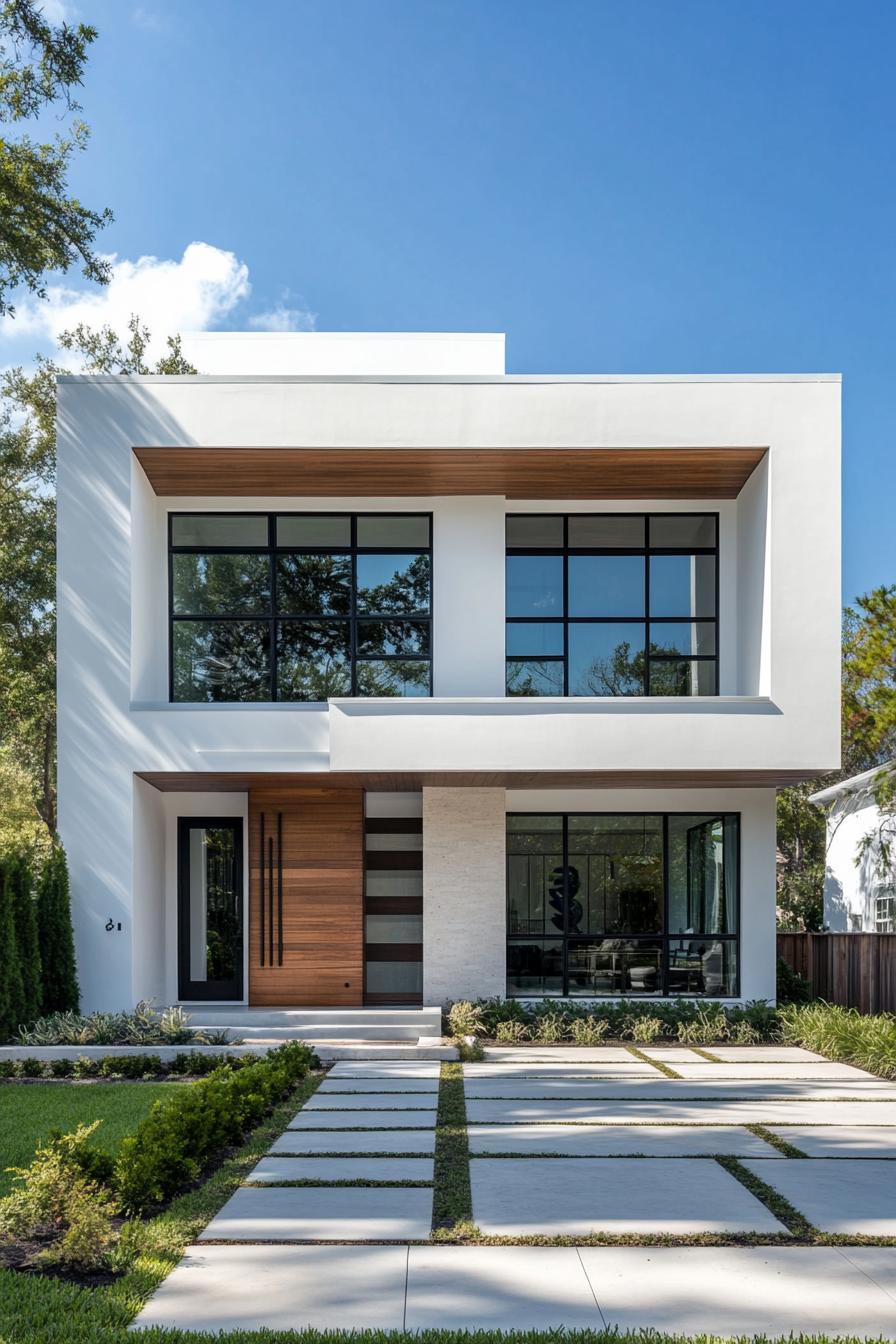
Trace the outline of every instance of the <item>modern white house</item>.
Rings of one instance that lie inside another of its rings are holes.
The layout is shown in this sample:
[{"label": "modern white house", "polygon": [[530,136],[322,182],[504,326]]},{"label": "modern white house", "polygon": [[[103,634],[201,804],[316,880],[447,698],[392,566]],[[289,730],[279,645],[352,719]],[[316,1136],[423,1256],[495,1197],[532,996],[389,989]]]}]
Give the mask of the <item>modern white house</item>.
[{"label": "modern white house", "polygon": [[[876,800],[875,786],[882,771],[888,772],[896,768],[896,762],[889,763],[852,777],[811,795],[811,801],[823,809],[826,815],[826,855],[824,889],[824,927],[833,932],[863,932],[896,933],[896,876],[880,870],[880,841],[883,836],[891,846],[896,840],[896,825],[891,818],[883,816]],[[866,836],[872,838],[869,845],[864,844]]]},{"label": "modern white house", "polygon": [[139,999],[275,1007],[439,1004],[482,996],[774,998],[775,988],[775,789],[839,766],[840,381],[835,375],[507,376],[501,335],[203,335],[184,342],[200,377],[61,377],[58,397],[59,817],[71,871],[80,977],[86,1006],[118,1009]]}]

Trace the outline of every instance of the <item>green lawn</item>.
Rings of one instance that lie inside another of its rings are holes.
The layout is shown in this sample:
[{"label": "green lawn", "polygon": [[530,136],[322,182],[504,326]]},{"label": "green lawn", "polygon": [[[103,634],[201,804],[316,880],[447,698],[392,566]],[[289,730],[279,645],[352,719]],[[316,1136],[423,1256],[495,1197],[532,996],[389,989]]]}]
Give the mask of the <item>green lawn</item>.
[{"label": "green lawn", "polygon": [[27,1166],[33,1157],[36,1144],[54,1128],[70,1133],[80,1122],[90,1123],[97,1119],[102,1121],[93,1141],[112,1155],[116,1152],[121,1140],[145,1117],[153,1103],[169,1094],[172,1088],[189,1085],[182,1083],[94,1082],[76,1083],[54,1083],[33,1084],[0,1083],[0,1195],[7,1194],[12,1187],[13,1178],[5,1169],[11,1166]]}]

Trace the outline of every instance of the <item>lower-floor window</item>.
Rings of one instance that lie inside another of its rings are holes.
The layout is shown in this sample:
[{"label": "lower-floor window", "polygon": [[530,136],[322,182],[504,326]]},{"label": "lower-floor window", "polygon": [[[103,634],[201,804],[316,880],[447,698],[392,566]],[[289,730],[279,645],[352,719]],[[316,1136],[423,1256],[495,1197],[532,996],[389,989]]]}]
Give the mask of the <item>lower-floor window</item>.
[{"label": "lower-floor window", "polygon": [[511,996],[737,996],[738,990],[739,870],[739,816],[735,814],[548,814],[509,814],[507,820],[507,993]]}]

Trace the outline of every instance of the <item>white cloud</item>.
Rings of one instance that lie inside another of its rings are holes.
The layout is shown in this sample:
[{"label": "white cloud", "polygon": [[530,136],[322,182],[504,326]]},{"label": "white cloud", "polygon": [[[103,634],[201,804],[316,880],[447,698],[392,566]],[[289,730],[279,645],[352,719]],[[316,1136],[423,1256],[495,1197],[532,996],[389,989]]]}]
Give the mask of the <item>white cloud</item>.
[{"label": "white cloud", "polygon": [[273,332],[314,331],[317,314],[304,307],[290,307],[282,300],[272,308],[249,317],[249,327],[255,330]]},{"label": "white cloud", "polygon": [[78,18],[79,12],[75,5],[68,0],[41,0],[38,7],[46,22],[55,26],[60,25],[64,22],[71,24]]},{"label": "white cloud", "polygon": [[162,353],[167,335],[212,328],[250,294],[249,268],[232,253],[200,241],[188,245],[179,261],[146,256],[133,261],[111,257],[112,276],[109,284],[89,291],[49,285],[46,300],[30,296],[16,302],[16,316],[0,318],[0,337],[36,336],[57,343],[60,334],[82,322],[94,328],[108,325],[120,335],[125,333],[130,316],[135,313],[151,332],[150,361]]}]

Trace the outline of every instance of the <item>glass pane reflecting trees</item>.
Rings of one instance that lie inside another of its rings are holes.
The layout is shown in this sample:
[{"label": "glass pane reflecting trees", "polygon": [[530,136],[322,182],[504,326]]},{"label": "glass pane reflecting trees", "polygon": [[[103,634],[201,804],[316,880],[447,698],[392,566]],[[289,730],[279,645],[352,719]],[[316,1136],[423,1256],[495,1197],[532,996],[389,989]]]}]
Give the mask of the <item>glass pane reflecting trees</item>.
[{"label": "glass pane reflecting trees", "polygon": [[506,597],[507,695],[574,695],[578,696],[711,695],[718,694],[718,523],[716,514],[625,515],[512,515],[507,518]]},{"label": "glass pane reflecting trees", "polygon": [[171,699],[181,701],[322,700],[335,696],[425,696],[431,694],[431,520],[429,515],[272,515],[171,515],[170,532]]}]

